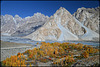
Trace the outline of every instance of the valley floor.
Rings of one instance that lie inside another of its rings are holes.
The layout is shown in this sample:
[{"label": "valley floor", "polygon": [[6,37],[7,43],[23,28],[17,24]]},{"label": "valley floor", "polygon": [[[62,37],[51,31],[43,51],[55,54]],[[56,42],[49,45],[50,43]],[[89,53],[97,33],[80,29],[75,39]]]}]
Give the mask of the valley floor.
[{"label": "valley floor", "polygon": [[[43,42],[35,44],[37,45],[35,49],[34,46],[29,44],[22,44],[10,42],[7,42],[1,41],[2,48],[1,49],[1,57],[2,65],[5,66],[9,65],[12,66],[16,65],[21,65],[19,64],[20,62],[22,67],[22,65],[28,66],[32,65],[30,66],[92,66],[97,65],[98,67],[99,63],[99,51],[98,47],[93,47],[88,45],[84,45],[80,43],[77,44],[73,43],[69,43],[67,42],[61,43],[58,42],[50,43]],[[13,60],[13,64],[12,62]],[[12,63],[13,65],[11,65]]]},{"label": "valley floor", "polygon": [[35,47],[39,47],[39,44],[38,46],[34,46],[30,44],[26,44],[18,43],[10,42],[0,41],[1,43],[1,61],[6,59],[8,56],[8,58],[13,55],[18,55],[16,54],[20,52],[21,53],[29,49],[33,49]]},{"label": "valley floor", "polygon": [[29,46],[34,46],[30,44],[25,44],[19,43],[9,42],[1,41],[1,48],[5,48],[12,47],[16,47]]}]

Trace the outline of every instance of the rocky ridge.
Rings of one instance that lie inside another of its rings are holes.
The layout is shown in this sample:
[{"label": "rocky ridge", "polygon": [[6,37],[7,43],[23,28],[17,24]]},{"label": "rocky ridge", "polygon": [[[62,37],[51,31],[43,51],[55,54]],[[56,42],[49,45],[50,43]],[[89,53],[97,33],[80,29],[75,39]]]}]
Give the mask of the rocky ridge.
[{"label": "rocky ridge", "polygon": [[83,8],[79,8],[73,15],[76,19],[80,21],[83,25],[92,30],[98,33],[99,33],[99,27],[100,23],[99,25],[100,18],[100,14],[99,16],[100,12],[100,10],[99,12],[100,7],[92,8],[87,8],[81,7]]},{"label": "rocky ridge", "polygon": [[100,7],[94,8],[83,8],[85,7],[80,8],[72,15],[71,16],[70,12],[65,9],[66,8],[60,7],[54,14],[53,16],[49,17],[44,15],[40,13],[36,13],[32,16],[30,18],[30,16],[23,18],[19,17],[18,15],[14,15],[16,16],[14,17],[10,15],[8,15],[2,16],[1,14],[1,31],[3,34],[6,33],[11,35],[12,36],[20,36],[24,38],[27,38],[38,41],[44,41],[49,40],[58,41],[75,40],[89,40],[98,41],[99,39],[99,19],[100,21],[99,16],[100,18],[99,13],[100,13],[99,10]]},{"label": "rocky ridge", "polygon": [[5,16],[1,15],[1,33],[4,35],[8,35],[8,34],[12,36],[24,36],[30,34],[30,33],[35,31],[35,30],[43,25],[49,17],[44,15],[40,13],[35,13],[33,16],[29,17],[22,18],[17,15],[14,16],[14,17],[10,15],[8,15],[6,14]]},{"label": "rocky ridge", "polygon": [[42,41],[51,40],[62,41],[66,40],[64,41],[69,40],[91,40],[98,39],[99,35],[98,33],[91,29],[90,29],[79,21],[78,21],[76,17],[72,16],[65,8],[62,7],[56,11],[54,15],[50,17],[48,21],[46,22],[44,26],[42,26],[42,27],[31,34],[27,36],[24,37],[26,38],[30,38],[37,41]]}]

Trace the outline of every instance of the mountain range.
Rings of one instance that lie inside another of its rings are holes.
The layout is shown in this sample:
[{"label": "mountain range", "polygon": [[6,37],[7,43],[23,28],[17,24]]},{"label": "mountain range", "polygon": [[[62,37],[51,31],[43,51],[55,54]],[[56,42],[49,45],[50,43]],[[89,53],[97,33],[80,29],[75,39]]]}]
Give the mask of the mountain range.
[{"label": "mountain range", "polygon": [[72,16],[71,13],[69,11],[62,7],[61,7],[50,17],[46,16],[40,13],[36,13],[32,16],[27,16],[29,17],[22,18],[17,15],[14,16],[16,17],[10,16],[12,15],[7,15],[3,16],[3,15],[0,16],[1,18],[1,34],[3,35],[16,36],[24,38],[28,38],[36,41],[44,41],[48,40],[59,41],[76,40],[83,40],[98,41],[99,39],[99,24],[100,26],[99,21],[100,21],[99,16],[100,18],[99,13],[100,13],[99,11],[100,7],[92,8],[87,8],[81,7],[83,8],[78,8],[78,9]]},{"label": "mountain range", "polygon": [[29,34],[35,31],[35,30],[43,25],[49,17],[44,15],[40,13],[35,13],[34,15],[30,17],[30,16],[23,18],[22,18],[17,15],[14,16],[16,17],[10,16],[12,15],[7,15],[7,14],[4,16],[1,15],[1,32],[6,35],[19,36],[24,36]]}]

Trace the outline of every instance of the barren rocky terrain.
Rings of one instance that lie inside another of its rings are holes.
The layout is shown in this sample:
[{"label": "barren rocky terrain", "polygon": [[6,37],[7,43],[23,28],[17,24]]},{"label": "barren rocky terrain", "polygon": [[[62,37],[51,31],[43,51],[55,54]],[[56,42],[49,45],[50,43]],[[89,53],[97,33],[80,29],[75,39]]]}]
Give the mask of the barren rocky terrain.
[{"label": "barren rocky terrain", "polygon": [[72,16],[68,10],[62,7],[61,7],[50,17],[46,16],[40,13],[34,13],[34,15],[32,16],[27,16],[29,17],[22,18],[17,15],[16,14],[13,18],[13,16],[9,15],[6,14],[5,16],[1,15],[0,18],[1,16],[1,34],[3,35],[12,36],[16,36],[20,37],[27,38],[38,41],[44,41],[49,40],[60,41],[75,40],[79,40],[83,41],[81,40],[92,41],[99,41],[99,20],[100,22],[99,16],[100,18],[99,13],[100,13],[99,11],[100,7],[92,8],[87,8],[81,7],[83,8],[78,8],[76,12],[75,12]]}]

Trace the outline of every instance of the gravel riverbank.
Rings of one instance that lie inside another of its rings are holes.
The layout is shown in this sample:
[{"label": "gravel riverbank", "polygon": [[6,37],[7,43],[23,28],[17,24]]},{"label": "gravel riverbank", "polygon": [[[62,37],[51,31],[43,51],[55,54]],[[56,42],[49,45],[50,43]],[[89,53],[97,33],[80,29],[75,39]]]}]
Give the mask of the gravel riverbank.
[{"label": "gravel riverbank", "polygon": [[21,53],[22,53],[27,50],[29,49],[33,49],[34,47],[38,47],[40,46],[35,46],[28,44],[15,43],[11,42],[7,42],[1,41],[1,61],[5,60],[8,56],[9,59],[11,55],[18,55],[16,54],[20,52]]},{"label": "gravel riverbank", "polygon": [[1,61],[6,59],[8,57],[9,59],[11,55],[18,55],[16,54],[20,52],[21,53],[29,49],[33,49],[33,47],[29,46],[25,46],[27,47],[19,47],[15,48],[17,47],[9,48],[1,48]]},{"label": "gravel riverbank", "polygon": [[95,55],[97,56],[90,57],[79,61],[73,64],[72,66],[77,67],[81,67],[82,66],[83,67],[92,66],[96,64],[99,64],[99,59],[100,59],[99,55]]}]

